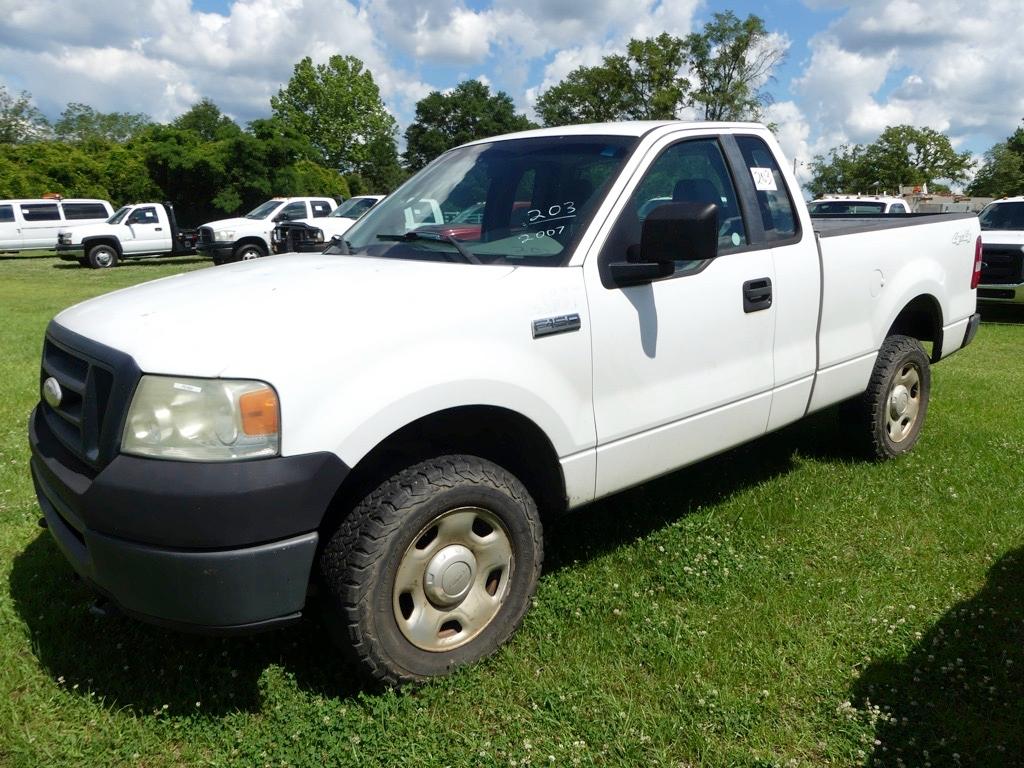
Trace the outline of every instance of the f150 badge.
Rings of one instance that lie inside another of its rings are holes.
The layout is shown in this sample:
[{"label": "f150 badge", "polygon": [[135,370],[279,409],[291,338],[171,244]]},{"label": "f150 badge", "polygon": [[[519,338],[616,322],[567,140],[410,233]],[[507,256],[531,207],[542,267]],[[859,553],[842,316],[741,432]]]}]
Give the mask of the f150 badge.
[{"label": "f150 badge", "polygon": [[964,230],[953,233],[952,244],[955,246],[965,244],[971,242],[971,235],[969,230]]}]

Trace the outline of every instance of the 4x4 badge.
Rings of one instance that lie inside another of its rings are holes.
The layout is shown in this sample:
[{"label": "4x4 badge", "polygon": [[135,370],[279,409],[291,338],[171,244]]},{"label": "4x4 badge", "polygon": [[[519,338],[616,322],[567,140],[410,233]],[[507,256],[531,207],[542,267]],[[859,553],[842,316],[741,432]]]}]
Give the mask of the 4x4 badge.
[{"label": "4x4 badge", "polygon": [[62,390],[58,381],[54,377],[49,377],[44,382],[42,386],[42,396],[46,403],[53,408],[57,408],[60,404],[62,400]]}]

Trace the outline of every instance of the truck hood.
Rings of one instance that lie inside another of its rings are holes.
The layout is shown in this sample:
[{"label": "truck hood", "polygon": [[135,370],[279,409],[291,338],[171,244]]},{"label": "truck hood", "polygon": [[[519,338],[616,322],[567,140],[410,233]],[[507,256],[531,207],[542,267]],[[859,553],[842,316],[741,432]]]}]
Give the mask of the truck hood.
[{"label": "truck hood", "polygon": [[350,349],[354,365],[367,350],[402,344],[410,329],[422,326],[425,318],[437,329],[469,322],[474,312],[487,311],[491,285],[516,269],[509,267],[316,254],[288,254],[185,273],[117,291],[74,306],[58,314],[54,321],[72,331],[132,356],[143,372],[202,377],[233,376],[270,379],[282,367],[308,364],[311,355],[324,355],[325,344],[344,357]]},{"label": "truck hood", "polygon": [[983,244],[1000,245],[1013,245],[1018,244],[1024,246],[1024,231],[1018,230],[982,230],[981,233]]},{"label": "truck hood", "polygon": [[115,235],[126,228],[124,225],[114,225],[105,223],[84,224],[67,226],[60,229],[58,233],[71,233],[73,243],[80,243],[86,238],[98,235]]}]

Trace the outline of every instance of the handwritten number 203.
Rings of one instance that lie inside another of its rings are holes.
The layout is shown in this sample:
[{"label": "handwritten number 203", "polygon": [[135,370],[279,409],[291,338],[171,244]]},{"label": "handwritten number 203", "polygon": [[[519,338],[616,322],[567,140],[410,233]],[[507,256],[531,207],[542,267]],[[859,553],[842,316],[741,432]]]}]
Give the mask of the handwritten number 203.
[{"label": "handwritten number 203", "polygon": [[527,213],[529,225],[549,219],[570,217],[576,215],[575,201],[567,201],[560,205],[558,204],[551,205],[546,211],[541,209],[530,209]]}]

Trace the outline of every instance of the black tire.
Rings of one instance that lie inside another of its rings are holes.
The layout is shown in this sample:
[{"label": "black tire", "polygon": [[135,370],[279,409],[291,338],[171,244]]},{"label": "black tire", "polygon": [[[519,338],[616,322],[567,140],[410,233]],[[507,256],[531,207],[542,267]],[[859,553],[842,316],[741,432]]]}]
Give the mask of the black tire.
[{"label": "black tire", "polygon": [[238,261],[253,260],[259,258],[265,257],[267,253],[266,249],[260,245],[255,243],[244,243],[235,248],[232,255],[232,261]]},{"label": "black tire", "polygon": [[924,422],[930,397],[930,365],[928,357],[918,340],[906,336],[895,335],[887,338],[881,347],[867,388],[852,411],[868,455],[880,461],[894,458],[911,450],[918,441]]},{"label": "black tire", "polygon": [[101,243],[91,247],[88,253],[87,260],[89,267],[96,269],[110,268],[116,266],[118,262],[118,255],[117,251],[113,246]]},{"label": "black tire", "polygon": [[[320,557],[328,624],[337,643],[372,681],[391,686],[446,674],[456,667],[476,661],[494,652],[520,625],[535,591],[543,559],[542,528],[535,503],[519,479],[489,461],[473,456],[447,455],[422,462],[396,473],[362,500],[330,535]],[[449,577],[455,564],[451,552],[473,551],[464,572],[462,603],[450,607],[436,603],[426,590],[430,588],[448,602]],[[484,564],[496,541],[509,551],[504,570]],[[476,513],[464,538],[450,538],[446,520],[457,530]],[[426,627],[425,646],[417,645],[410,637],[417,627]],[[405,583],[418,586],[396,590],[396,576],[402,572]],[[464,605],[466,615],[479,618],[458,619]],[[437,616],[436,622],[415,618]],[[446,617],[456,619],[437,623]]]}]

